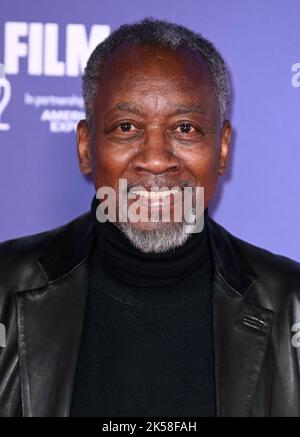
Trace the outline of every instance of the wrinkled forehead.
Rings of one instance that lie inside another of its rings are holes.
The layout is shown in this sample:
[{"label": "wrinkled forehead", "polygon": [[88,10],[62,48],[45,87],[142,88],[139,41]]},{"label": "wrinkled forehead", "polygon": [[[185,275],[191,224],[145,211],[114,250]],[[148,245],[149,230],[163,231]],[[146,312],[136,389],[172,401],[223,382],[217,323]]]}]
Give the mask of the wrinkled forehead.
[{"label": "wrinkled forehead", "polygon": [[102,106],[110,106],[126,101],[134,101],[141,106],[145,100],[149,101],[150,95],[152,100],[160,100],[165,99],[170,105],[187,103],[201,105],[210,111],[217,112],[217,100],[210,70],[200,53],[187,48],[180,47],[175,49],[158,44],[142,44],[124,43],[113,50],[103,63],[98,93],[95,104]]},{"label": "wrinkled forehead", "polygon": [[143,44],[123,43],[115,48],[103,63],[102,72],[102,82],[106,84],[109,79],[115,78],[122,79],[122,83],[125,79],[138,80],[150,78],[153,80],[164,80],[171,79],[175,81],[191,82],[195,85],[212,85],[212,78],[209,68],[199,52],[183,47],[173,48],[159,44]]}]

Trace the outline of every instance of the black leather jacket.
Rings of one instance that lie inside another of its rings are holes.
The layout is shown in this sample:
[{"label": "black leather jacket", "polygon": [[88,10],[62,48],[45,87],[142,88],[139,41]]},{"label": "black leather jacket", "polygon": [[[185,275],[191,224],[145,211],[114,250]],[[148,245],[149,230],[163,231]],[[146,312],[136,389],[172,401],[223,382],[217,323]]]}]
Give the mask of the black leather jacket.
[{"label": "black leather jacket", "polygon": [[[46,232],[5,242],[0,245],[0,322],[6,326],[6,347],[0,349],[0,416],[68,416],[70,407],[86,299],[88,276],[88,258],[95,237],[90,213],[86,213],[60,228]],[[210,218],[208,222],[210,242],[214,260],[213,294],[215,371],[217,416],[300,416],[300,340],[292,329],[293,325],[300,322],[300,265],[284,257],[278,256],[237,239]]]}]

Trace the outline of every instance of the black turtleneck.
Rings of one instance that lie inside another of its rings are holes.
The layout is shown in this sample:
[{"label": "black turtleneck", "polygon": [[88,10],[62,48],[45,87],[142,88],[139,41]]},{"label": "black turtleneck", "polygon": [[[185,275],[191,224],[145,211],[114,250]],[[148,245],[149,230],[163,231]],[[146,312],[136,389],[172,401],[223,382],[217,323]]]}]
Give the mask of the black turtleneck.
[{"label": "black turtleneck", "polygon": [[162,254],[144,253],[134,247],[115,225],[109,222],[101,223],[96,220],[96,209],[99,203],[94,195],[91,208],[96,232],[96,238],[90,259],[89,290],[70,416],[141,416],[215,416],[214,373],[212,338],[212,299],[211,288],[212,262],[207,233],[207,210],[205,214],[205,224],[202,233],[191,234],[187,242],[180,247]]}]

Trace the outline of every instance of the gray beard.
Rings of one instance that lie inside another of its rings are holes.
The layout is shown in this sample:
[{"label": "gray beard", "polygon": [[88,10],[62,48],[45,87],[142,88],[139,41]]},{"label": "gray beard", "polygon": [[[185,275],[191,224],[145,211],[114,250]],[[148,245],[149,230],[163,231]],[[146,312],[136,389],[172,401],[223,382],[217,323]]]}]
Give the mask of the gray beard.
[{"label": "gray beard", "polygon": [[129,240],[135,247],[145,253],[163,253],[180,246],[184,244],[190,236],[185,230],[185,225],[182,223],[175,223],[172,225],[168,224],[168,226],[162,225],[159,229],[143,230],[138,229],[135,224],[128,222],[126,223],[120,223],[120,230]]},{"label": "gray beard", "polygon": [[181,222],[167,223],[161,222],[158,228],[147,230],[142,230],[137,227],[135,223],[127,222],[120,222],[118,226],[120,230],[131,243],[135,247],[145,253],[163,253],[181,246],[188,240],[191,234],[191,230],[195,229],[194,225],[190,222],[185,220]]}]

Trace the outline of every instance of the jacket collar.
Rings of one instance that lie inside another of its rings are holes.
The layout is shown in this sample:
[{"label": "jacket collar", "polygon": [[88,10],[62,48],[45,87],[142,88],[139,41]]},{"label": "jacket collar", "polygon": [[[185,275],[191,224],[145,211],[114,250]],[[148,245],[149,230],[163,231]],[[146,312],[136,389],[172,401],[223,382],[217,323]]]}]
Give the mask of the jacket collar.
[{"label": "jacket collar", "polygon": [[216,223],[213,219],[209,218],[208,224],[211,250],[214,261],[215,271],[237,295],[243,295],[254,285],[258,278],[245,257],[237,243],[238,239],[234,237],[220,225]]},{"label": "jacket collar", "polygon": [[55,233],[37,260],[37,263],[44,275],[47,283],[52,283],[69,274],[74,269],[87,260],[89,256],[95,237],[95,232],[91,216],[91,212],[87,212],[69,223],[57,229]]},{"label": "jacket collar", "polygon": [[[47,283],[52,283],[68,274],[82,263],[86,261],[89,256],[95,237],[95,233],[91,213],[87,212],[68,224],[58,228],[54,235],[37,261],[37,262],[45,277]],[[237,294],[242,295],[256,282],[257,278],[254,272],[240,250],[235,238],[231,234],[209,217],[208,219],[209,239],[216,272],[221,276],[231,289],[235,291]]]},{"label": "jacket collar", "polygon": [[[68,224],[57,229],[36,261],[36,276],[43,277],[43,281],[37,284],[32,275],[32,288],[26,280],[26,286],[17,293],[18,337],[23,415],[28,416],[68,416],[70,408],[83,323],[89,273],[88,260],[95,237],[91,214],[89,211]],[[212,220],[208,219],[209,236],[214,262],[213,296],[214,302],[214,337],[217,414],[225,416],[250,414],[270,330],[272,319],[272,312],[254,303],[247,303],[243,297],[250,288],[256,288],[260,286],[256,276],[238,245],[237,239]]]},{"label": "jacket collar", "polygon": [[210,241],[215,268],[213,280],[213,319],[215,366],[215,380],[217,415],[226,417],[235,416],[245,417],[250,416],[254,405],[256,391],[266,352],[274,315],[272,311],[262,306],[260,296],[264,296],[266,285],[262,286],[256,274],[253,270],[241,248],[245,243],[233,236],[221,226],[210,219],[209,226]]}]

